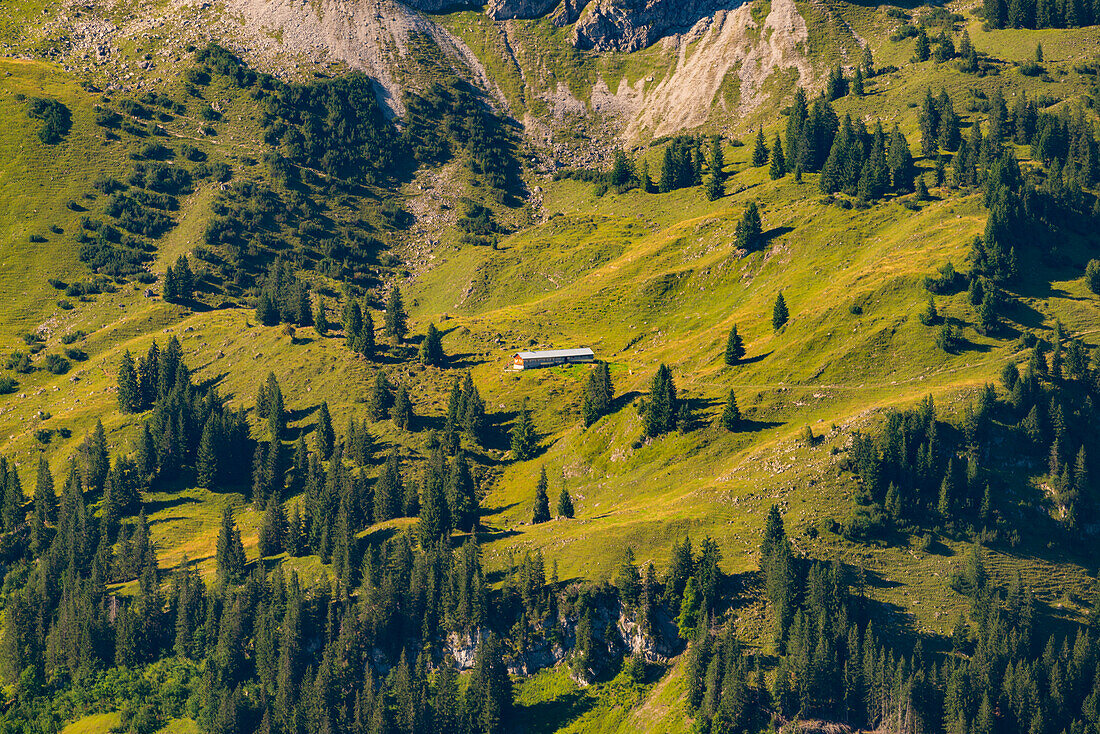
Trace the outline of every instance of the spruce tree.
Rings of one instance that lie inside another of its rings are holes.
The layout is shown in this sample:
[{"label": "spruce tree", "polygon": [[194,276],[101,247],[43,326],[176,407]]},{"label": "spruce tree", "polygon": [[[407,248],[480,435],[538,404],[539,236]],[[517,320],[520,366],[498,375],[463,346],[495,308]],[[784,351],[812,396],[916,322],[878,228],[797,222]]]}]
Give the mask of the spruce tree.
[{"label": "spruce tree", "polygon": [[675,386],[670,369],[665,365],[661,363],[651,382],[650,391],[643,418],[645,435],[649,437],[654,437],[670,432],[675,429],[678,410],[679,405]]},{"label": "spruce tree", "polygon": [[930,57],[930,41],[923,26],[919,28],[914,49],[913,62],[919,62],[927,61]]},{"label": "spruce tree", "polygon": [[326,335],[330,327],[326,313],[326,306],[324,297],[318,293],[316,308],[313,317],[314,327],[318,334],[322,336]]},{"label": "spruce tree", "polygon": [[736,402],[735,392],[732,388],[729,393],[729,397],[721,417],[721,421],[724,428],[729,431],[736,431],[740,428],[741,414]]},{"label": "spruce tree", "polygon": [[763,245],[762,228],[762,222],[756,202],[752,200],[749,204],[738,223],[735,230],[735,248],[742,249],[752,252]]},{"label": "spruce tree", "polygon": [[395,395],[393,406],[391,410],[391,418],[396,426],[404,430],[412,430],[414,416],[412,404],[406,386],[402,383],[398,388]]},{"label": "spruce tree", "polygon": [[332,454],[335,443],[335,435],[328,406],[327,401],[323,401],[319,407],[315,430],[315,439],[317,451],[321,458],[325,460],[329,459]]},{"label": "spruce tree", "polygon": [[239,531],[235,522],[233,510],[231,505],[226,505],[223,513],[220,530],[216,547],[216,558],[217,580],[219,585],[238,583],[242,580],[246,563],[246,558]]},{"label": "spruce tree", "polygon": [[369,310],[362,310],[362,325],[352,348],[356,352],[368,359],[373,359],[376,350],[375,329],[372,315]]},{"label": "spruce tree", "polygon": [[753,167],[761,167],[768,162],[769,155],[769,151],[763,134],[762,127],[759,127],[755,142],[751,161]]},{"label": "spruce tree", "polygon": [[430,323],[422,342],[419,353],[419,360],[421,364],[432,366],[443,366],[446,358],[442,345],[442,335],[434,323]]},{"label": "spruce tree", "polygon": [[524,461],[530,459],[534,454],[537,444],[537,438],[527,401],[525,398],[516,419],[511,432],[511,448],[513,456],[517,461]]},{"label": "spruce tree", "polygon": [[777,132],[772,145],[771,158],[771,162],[769,170],[769,175],[772,180],[777,180],[784,177],[787,172],[787,163],[784,154],[781,140]]},{"label": "spruce tree", "polygon": [[548,488],[548,481],[545,466],[540,469],[540,474],[536,489],[536,495],[533,509],[532,520],[532,524],[538,524],[546,522],[551,519],[549,505],[549,501],[547,492]]},{"label": "spruce tree", "polygon": [[706,193],[709,201],[714,201],[723,197],[725,193],[723,167],[724,169],[724,156],[720,137],[715,137],[712,146],[708,175],[706,181]]},{"label": "spruce tree", "polygon": [[559,518],[574,518],[574,507],[572,499],[567,489],[563,483],[559,496],[557,504],[556,513]]},{"label": "spruce tree", "polygon": [[731,366],[738,364],[744,357],[746,353],[742,338],[738,333],[736,324],[731,327],[727,340],[724,356],[725,364]]},{"label": "spruce tree", "polygon": [[121,411],[127,413],[135,413],[140,411],[142,402],[137,374],[131,353],[127,349],[123,355],[118,374],[118,403]]},{"label": "spruce tree", "polygon": [[399,345],[407,333],[407,317],[400,289],[395,285],[391,290],[386,304],[384,326],[386,335],[394,346]]},{"label": "spruce tree", "polygon": [[582,413],[586,428],[591,426],[609,411],[613,397],[613,389],[610,376],[609,368],[606,362],[600,361],[590,373],[585,386]]},{"label": "spruce tree", "polygon": [[785,326],[789,319],[789,313],[782,291],[777,296],[773,307],[772,324],[774,332]]},{"label": "spruce tree", "polygon": [[348,348],[354,351],[358,351],[358,342],[363,329],[363,313],[358,301],[349,295],[343,311],[343,329]]},{"label": "spruce tree", "polygon": [[219,438],[214,419],[210,417],[204,426],[196,456],[196,481],[200,487],[211,489],[215,487],[218,479]]},{"label": "spruce tree", "polygon": [[861,66],[857,66],[855,70],[851,85],[851,93],[857,97],[861,97],[865,95],[864,84],[864,80],[863,71]]}]

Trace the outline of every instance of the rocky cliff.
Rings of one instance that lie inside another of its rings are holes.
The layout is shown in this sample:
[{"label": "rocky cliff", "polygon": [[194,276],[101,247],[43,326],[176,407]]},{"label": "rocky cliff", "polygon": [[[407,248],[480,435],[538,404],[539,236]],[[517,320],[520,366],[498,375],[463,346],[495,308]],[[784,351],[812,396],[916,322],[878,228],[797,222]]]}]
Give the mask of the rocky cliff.
[{"label": "rocky cliff", "polygon": [[697,22],[719,10],[736,8],[742,4],[742,0],[596,0],[581,14],[574,29],[574,44],[579,48],[601,51],[635,51],[647,47],[672,31],[686,31],[693,27]]}]

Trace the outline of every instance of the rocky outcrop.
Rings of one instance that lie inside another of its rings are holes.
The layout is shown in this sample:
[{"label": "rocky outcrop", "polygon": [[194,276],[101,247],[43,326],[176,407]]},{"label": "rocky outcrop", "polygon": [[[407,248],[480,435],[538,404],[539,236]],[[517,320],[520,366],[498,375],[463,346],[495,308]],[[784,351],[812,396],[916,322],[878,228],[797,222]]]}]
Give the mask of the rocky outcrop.
[{"label": "rocky outcrop", "polygon": [[489,0],[485,13],[494,20],[529,19],[544,17],[559,4],[559,0]]},{"label": "rocky outcrop", "polygon": [[574,29],[573,40],[576,47],[601,51],[636,51],[647,47],[671,31],[690,29],[700,20],[722,9],[730,9],[741,5],[743,0],[596,0],[580,17]]}]

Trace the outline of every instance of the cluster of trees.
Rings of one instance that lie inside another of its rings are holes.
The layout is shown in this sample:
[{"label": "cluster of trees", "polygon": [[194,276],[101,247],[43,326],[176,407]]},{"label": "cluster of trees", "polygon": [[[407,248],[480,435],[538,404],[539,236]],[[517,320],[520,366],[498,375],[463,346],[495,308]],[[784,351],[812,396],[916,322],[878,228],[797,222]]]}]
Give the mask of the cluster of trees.
[{"label": "cluster of trees", "polygon": [[[435,81],[421,94],[406,90],[405,99],[407,112],[401,141],[416,161],[423,163],[444,163],[457,151],[466,151],[471,172],[484,178],[490,187],[503,191],[511,186],[516,166],[513,137],[503,119],[492,111],[475,89],[458,77],[448,65],[443,81]],[[421,38],[419,42],[435,44],[429,39]]]},{"label": "cluster of trees", "polygon": [[827,158],[821,170],[819,185],[824,193],[831,194],[840,191],[867,201],[878,199],[888,192],[906,192],[911,189],[913,180],[912,159],[908,142],[896,125],[889,136],[885,134],[880,123],[876,123],[874,131],[869,134],[862,121],[854,122],[846,115],[833,141]]},{"label": "cluster of trees", "polygon": [[1037,465],[1046,464],[1044,473],[1053,491],[1053,514],[1073,535],[1095,520],[1100,509],[1089,457],[1100,451],[1094,437],[1095,414],[1091,407],[1096,399],[1096,373],[1081,342],[1059,333],[1050,347],[1040,340],[1033,348],[1022,375],[1016,363],[1007,364],[1002,374],[1003,394],[988,384],[966,409],[960,426],[954,427],[938,419],[932,399],[927,397],[918,408],[889,414],[878,436],[855,435],[849,454],[849,466],[862,479],[857,509],[845,524],[844,532],[856,538],[890,527],[918,526],[932,518],[937,525],[995,533],[1016,501],[1031,511],[1042,510],[1023,495],[1014,499],[991,490],[996,483],[991,467],[1021,454]]},{"label": "cluster of trees", "polygon": [[987,25],[993,28],[1028,28],[1032,29],[1055,28],[1072,28],[1092,25],[1100,21],[1100,6],[1089,0],[984,0],[982,10]]},{"label": "cluster of trees", "polygon": [[163,299],[170,303],[187,303],[193,299],[195,287],[195,279],[190,267],[189,261],[186,255],[181,254],[177,259],[175,265],[167,267],[163,282]]},{"label": "cluster of trees", "polygon": [[266,278],[262,282],[255,309],[257,319],[266,326],[274,326],[284,322],[301,326],[309,326],[314,324],[314,313],[309,284],[297,275],[292,263],[278,257],[269,267]]}]

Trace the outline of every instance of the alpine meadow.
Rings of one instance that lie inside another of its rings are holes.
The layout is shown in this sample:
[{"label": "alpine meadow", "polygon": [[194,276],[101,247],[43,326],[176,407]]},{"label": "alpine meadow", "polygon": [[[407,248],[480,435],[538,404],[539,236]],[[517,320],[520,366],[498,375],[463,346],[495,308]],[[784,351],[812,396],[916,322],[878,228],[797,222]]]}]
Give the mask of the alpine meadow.
[{"label": "alpine meadow", "polygon": [[1100,0],[455,0],[7,0],[0,16],[0,734],[630,734],[856,734],[1100,734]]}]

